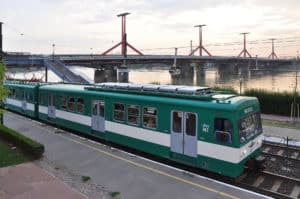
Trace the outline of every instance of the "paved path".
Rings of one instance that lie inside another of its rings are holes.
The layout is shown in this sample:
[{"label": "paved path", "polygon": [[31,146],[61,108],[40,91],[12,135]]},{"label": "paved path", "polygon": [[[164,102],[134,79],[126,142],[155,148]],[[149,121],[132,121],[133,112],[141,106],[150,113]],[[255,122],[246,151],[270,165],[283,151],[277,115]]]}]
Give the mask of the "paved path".
[{"label": "paved path", "polygon": [[50,160],[80,173],[81,175],[90,176],[95,183],[108,187],[109,190],[119,192],[126,199],[152,199],[165,198],[180,199],[184,198],[189,199],[195,199],[204,198],[209,199],[234,198],[264,198],[264,197],[253,193],[226,185],[207,179],[161,165],[111,148],[106,146],[83,139],[68,133],[59,133],[55,134],[56,130],[52,127],[27,119],[13,113],[7,112],[4,118],[4,124],[44,144],[45,146],[45,157]]},{"label": "paved path", "polygon": [[82,194],[63,183],[32,163],[25,163],[16,166],[12,166],[8,167],[0,168],[0,198],[3,199],[66,199],[87,199]]},{"label": "paved path", "polygon": [[268,136],[272,136],[281,138],[285,138],[289,137],[289,139],[297,140],[300,141],[300,130],[296,129],[283,128],[279,127],[269,126],[263,126],[263,129],[264,135]]}]

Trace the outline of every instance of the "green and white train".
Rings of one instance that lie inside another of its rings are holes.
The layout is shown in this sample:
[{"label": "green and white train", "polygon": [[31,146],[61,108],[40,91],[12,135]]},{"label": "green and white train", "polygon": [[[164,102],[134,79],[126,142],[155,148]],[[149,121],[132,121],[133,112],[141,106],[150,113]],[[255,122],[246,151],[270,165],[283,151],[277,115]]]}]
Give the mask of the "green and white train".
[{"label": "green and white train", "polygon": [[4,101],[7,108],[34,118],[57,124],[57,125],[97,137],[151,154],[166,158],[231,177],[237,177],[242,173],[246,164],[253,162],[260,153],[262,145],[262,130],[259,103],[255,97],[238,96],[233,94],[215,92],[206,87],[175,86],[167,85],[166,86],[146,84],[114,83],[105,83],[89,85],[85,85],[58,83],[47,84],[12,82],[3,83],[9,90],[9,96]]}]

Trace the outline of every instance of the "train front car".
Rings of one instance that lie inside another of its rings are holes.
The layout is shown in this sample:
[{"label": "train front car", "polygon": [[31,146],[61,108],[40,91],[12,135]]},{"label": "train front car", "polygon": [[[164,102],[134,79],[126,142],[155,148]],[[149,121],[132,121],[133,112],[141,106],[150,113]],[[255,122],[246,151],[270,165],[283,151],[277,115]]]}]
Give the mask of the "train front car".
[{"label": "train front car", "polygon": [[238,119],[238,132],[240,148],[241,165],[246,166],[252,169],[263,169],[263,162],[257,159],[261,152],[263,137],[262,132],[262,126],[259,105],[257,98],[242,97],[242,102],[239,108]]},{"label": "train front car", "polygon": [[219,158],[231,162],[231,166],[223,165],[219,172],[225,175],[232,177],[237,177],[243,173],[245,166],[250,167],[256,167],[261,166],[258,164],[257,157],[260,155],[261,151],[263,137],[262,134],[262,127],[260,113],[260,109],[258,100],[254,97],[239,96],[229,95],[215,95],[213,97],[218,104],[223,104],[231,107],[232,112],[228,115],[228,119],[226,118],[219,119],[219,122],[216,118],[214,123],[215,129],[215,134],[216,140],[220,143],[227,143],[227,146],[230,146],[230,149],[219,152],[223,155]]}]

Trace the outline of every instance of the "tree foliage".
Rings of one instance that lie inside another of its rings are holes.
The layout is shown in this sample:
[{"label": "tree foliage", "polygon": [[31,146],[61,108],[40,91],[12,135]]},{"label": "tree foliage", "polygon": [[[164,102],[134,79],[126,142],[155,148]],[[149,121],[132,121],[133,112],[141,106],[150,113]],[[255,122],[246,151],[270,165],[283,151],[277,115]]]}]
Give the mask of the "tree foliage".
[{"label": "tree foliage", "polygon": [[[6,66],[0,59],[0,94],[1,106],[2,104],[2,100],[8,96],[8,91],[3,85],[4,80],[5,78]],[[0,110],[0,114],[3,114],[4,111],[1,107]]]}]

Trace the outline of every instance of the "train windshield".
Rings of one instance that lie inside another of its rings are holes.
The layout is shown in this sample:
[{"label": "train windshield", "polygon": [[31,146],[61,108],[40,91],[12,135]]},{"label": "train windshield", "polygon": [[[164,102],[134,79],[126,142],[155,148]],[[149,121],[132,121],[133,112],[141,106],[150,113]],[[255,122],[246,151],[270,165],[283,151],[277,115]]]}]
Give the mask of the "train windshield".
[{"label": "train windshield", "polygon": [[253,137],[257,134],[262,130],[261,120],[260,113],[255,113],[253,114],[248,116],[244,118],[239,121],[239,127],[240,143],[243,143],[247,141]]}]

